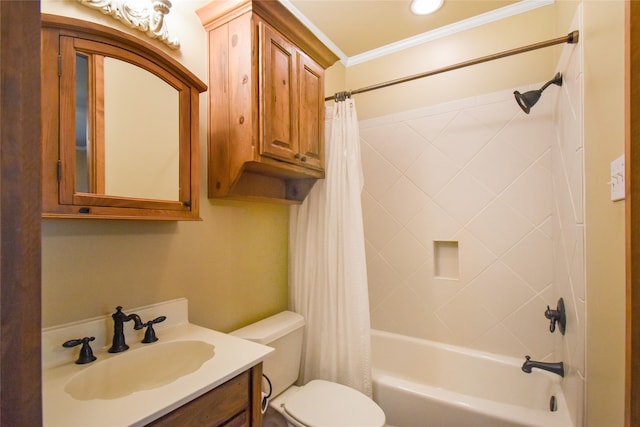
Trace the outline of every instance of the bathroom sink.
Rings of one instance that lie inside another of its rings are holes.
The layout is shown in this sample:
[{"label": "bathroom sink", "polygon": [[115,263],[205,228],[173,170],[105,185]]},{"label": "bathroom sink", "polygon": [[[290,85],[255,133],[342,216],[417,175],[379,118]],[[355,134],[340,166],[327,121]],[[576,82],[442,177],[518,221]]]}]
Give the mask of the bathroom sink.
[{"label": "bathroom sink", "polygon": [[181,377],[198,370],[203,364],[214,356],[214,346],[206,342],[193,340],[150,344],[149,346],[116,354],[110,358],[87,367],[81,372],[72,377],[65,385],[64,390],[76,400],[115,399],[129,395],[135,392],[153,389],[170,383]]}]

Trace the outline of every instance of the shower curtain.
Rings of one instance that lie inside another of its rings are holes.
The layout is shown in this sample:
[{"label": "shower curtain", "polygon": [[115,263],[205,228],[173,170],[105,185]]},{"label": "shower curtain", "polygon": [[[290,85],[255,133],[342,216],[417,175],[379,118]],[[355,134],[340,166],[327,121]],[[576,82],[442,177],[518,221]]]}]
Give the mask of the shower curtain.
[{"label": "shower curtain", "polygon": [[326,179],[317,181],[302,205],[290,208],[290,292],[292,309],[305,317],[306,323],[300,382],[304,384],[313,379],[323,379],[347,385],[371,396],[371,360],[369,304],[361,200],[363,184],[358,123],[354,99],[348,98],[327,108],[327,120]]}]

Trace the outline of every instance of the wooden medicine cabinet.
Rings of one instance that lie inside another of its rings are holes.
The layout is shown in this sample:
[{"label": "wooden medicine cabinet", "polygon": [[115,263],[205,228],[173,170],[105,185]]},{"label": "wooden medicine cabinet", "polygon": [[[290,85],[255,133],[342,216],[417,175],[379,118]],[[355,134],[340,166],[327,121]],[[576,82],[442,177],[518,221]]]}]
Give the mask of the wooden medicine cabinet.
[{"label": "wooden medicine cabinet", "polygon": [[209,43],[209,87],[208,194],[210,198],[232,198],[287,203],[301,203],[317,180],[324,178],[324,71],[339,58],[323,44],[287,9],[278,1],[233,0],[210,2],[196,11],[208,33]]},{"label": "wooden medicine cabinet", "polygon": [[62,16],[42,14],[42,116],[43,144],[42,165],[43,217],[173,220],[199,220],[198,132],[199,95],[207,86],[179,63],[161,50],[133,36],[105,26]]}]

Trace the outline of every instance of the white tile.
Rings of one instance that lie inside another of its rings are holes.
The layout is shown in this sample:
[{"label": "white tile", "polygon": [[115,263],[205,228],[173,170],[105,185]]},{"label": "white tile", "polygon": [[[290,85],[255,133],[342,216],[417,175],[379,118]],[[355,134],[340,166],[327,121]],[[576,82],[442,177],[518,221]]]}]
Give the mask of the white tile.
[{"label": "white tile", "polygon": [[535,227],[532,224],[508,206],[499,200],[497,200],[492,203],[468,224],[467,229],[497,255],[502,255]]},{"label": "white tile", "polygon": [[429,197],[421,191],[418,187],[405,177],[403,176],[380,198],[379,202],[393,217],[397,221],[403,225],[410,221],[416,214],[422,210],[429,200]]},{"label": "white tile", "polygon": [[[510,141],[514,149],[522,155],[534,160],[539,158],[550,148],[553,134],[552,124],[550,115],[544,115],[534,114],[533,110],[530,115],[522,114],[516,115],[514,118],[496,137],[506,141]],[[539,109],[539,105],[536,105],[535,109]]]},{"label": "white tile", "polygon": [[454,162],[461,166],[463,166],[476,155],[491,138],[495,134],[492,130],[484,126],[476,119],[463,111],[456,115],[456,116],[433,143]]},{"label": "white tile", "polygon": [[378,252],[401,230],[402,226],[377,202],[371,197],[368,193],[364,192],[362,198],[362,203],[364,230],[366,241],[370,243]]},{"label": "white tile", "polygon": [[481,184],[472,176],[464,171],[463,171],[452,179],[434,199],[445,211],[459,222],[464,225],[475,216],[491,202],[495,198],[494,194]]},{"label": "white tile", "polygon": [[388,125],[365,129],[361,132],[361,138],[391,164],[401,171],[405,171],[424,150],[426,141],[416,132],[404,123],[394,123]]},{"label": "white tile", "polygon": [[535,230],[520,241],[510,250],[502,258],[504,262],[529,284],[530,287],[538,291],[542,290],[552,282],[553,274],[553,262],[552,253],[553,247],[552,240],[539,231]]},{"label": "white tile", "polygon": [[471,342],[487,332],[491,328],[496,325],[497,319],[480,304],[478,304],[473,294],[464,290],[451,299],[453,300],[445,305],[435,313],[451,331],[454,337],[465,342]]},{"label": "white tile", "polygon": [[540,231],[547,236],[547,237],[552,238],[553,234],[553,223],[551,215],[545,219],[540,225],[538,228],[539,232]]},{"label": "white tile", "polygon": [[575,217],[576,223],[580,224],[584,223],[584,189],[583,158],[583,150],[581,149],[575,153],[571,159],[570,169],[567,173],[571,199]]},{"label": "white tile", "polygon": [[383,304],[400,284],[400,278],[397,272],[389,265],[377,254],[368,255],[367,270],[370,307],[374,308]]},{"label": "white tile", "polygon": [[429,142],[433,142],[457,114],[458,113],[455,111],[443,113],[421,116],[411,120],[407,121],[408,125],[417,132]]},{"label": "white tile", "polygon": [[459,241],[460,279],[463,283],[468,284],[484,270],[497,260],[496,255],[491,252],[484,244],[467,231],[464,230],[454,236],[454,240]]},{"label": "white tile", "polygon": [[533,163],[532,159],[520,152],[518,148],[511,139],[505,138],[499,134],[487,144],[480,151],[470,162],[465,169],[496,194],[501,192],[518,177],[525,172],[528,167]]},{"label": "white tile", "polygon": [[432,201],[427,201],[422,210],[417,213],[405,226],[419,242],[425,246],[432,246],[434,240],[451,240],[456,233],[461,230],[461,226],[453,217],[449,215],[441,208]]},{"label": "white tile", "polygon": [[582,300],[586,300],[585,268],[584,236],[584,226],[577,224],[576,229],[575,238],[573,248],[569,262],[569,269],[571,277],[572,289],[575,297]]},{"label": "white tile", "polygon": [[467,290],[476,302],[483,305],[496,319],[501,320],[534,296],[533,292],[522,279],[518,277],[501,262],[496,262],[476,277],[467,288]]},{"label": "white tile", "polygon": [[378,153],[367,144],[363,144],[361,147],[362,166],[364,179],[364,190],[368,192],[378,201],[392,185],[403,175],[392,165]]},{"label": "white tile", "polygon": [[430,316],[430,314],[425,312],[422,302],[418,298],[416,294],[408,288],[404,286],[399,286],[393,293],[383,304],[382,308],[392,314],[396,328],[396,332],[407,335],[411,335],[415,333],[415,329],[416,325],[423,325]]},{"label": "white tile", "polygon": [[475,118],[485,126],[495,132],[500,131],[515,115],[521,112],[514,101],[514,97],[511,90],[496,93],[489,96],[479,97],[479,105],[475,107],[464,110],[469,114]]},{"label": "white tile", "polygon": [[459,167],[446,156],[430,144],[428,144],[423,152],[406,172],[406,177],[410,180],[424,192],[434,198],[442,189],[459,171]]},{"label": "white tile", "polygon": [[433,269],[432,262],[426,262],[413,274],[407,278],[405,282],[425,303],[425,310],[434,311],[451,300],[463,287],[463,285],[460,280],[444,279],[433,277]]},{"label": "white tile", "polygon": [[537,162],[529,168],[510,185],[501,196],[502,201],[534,224],[538,225],[543,223],[551,214],[552,192],[552,183],[550,171],[546,169]]},{"label": "white tile", "polygon": [[394,269],[399,275],[402,281],[404,280],[416,271],[428,258],[432,257],[432,249],[423,246],[409,233],[405,230],[401,230],[380,253],[380,254]]}]

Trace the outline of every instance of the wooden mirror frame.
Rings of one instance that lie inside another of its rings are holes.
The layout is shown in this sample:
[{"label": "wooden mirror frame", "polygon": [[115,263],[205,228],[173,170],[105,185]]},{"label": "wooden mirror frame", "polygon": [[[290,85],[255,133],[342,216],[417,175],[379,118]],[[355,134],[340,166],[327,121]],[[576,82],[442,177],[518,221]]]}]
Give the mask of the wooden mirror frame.
[{"label": "wooden mirror frame", "polygon": [[[159,49],[131,35],[102,25],[63,16],[42,14],[42,46],[41,50],[42,68],[42,216],[49,218],[95,218],[118,219],[181,220],[199,220],[199,94],[207,89],[206,85],[177,61]],[[105,46],[105,56],[112,56],[106,48],[112,46],[129,53],[126,58],[119,58],[142,68],[172,84],[179,94],[179,199],[175,201],[146,199],[88,193],[76,193],[75,188],[75,143],[72,138],[62,138],[70,125],[64,121],[75,115],[75,97],[66,96],[60,69],[65,67],[74,68],[62,54],[60,41],[63,36],[96,42]],[[65,146],[74,143],[73,147]]]}]

